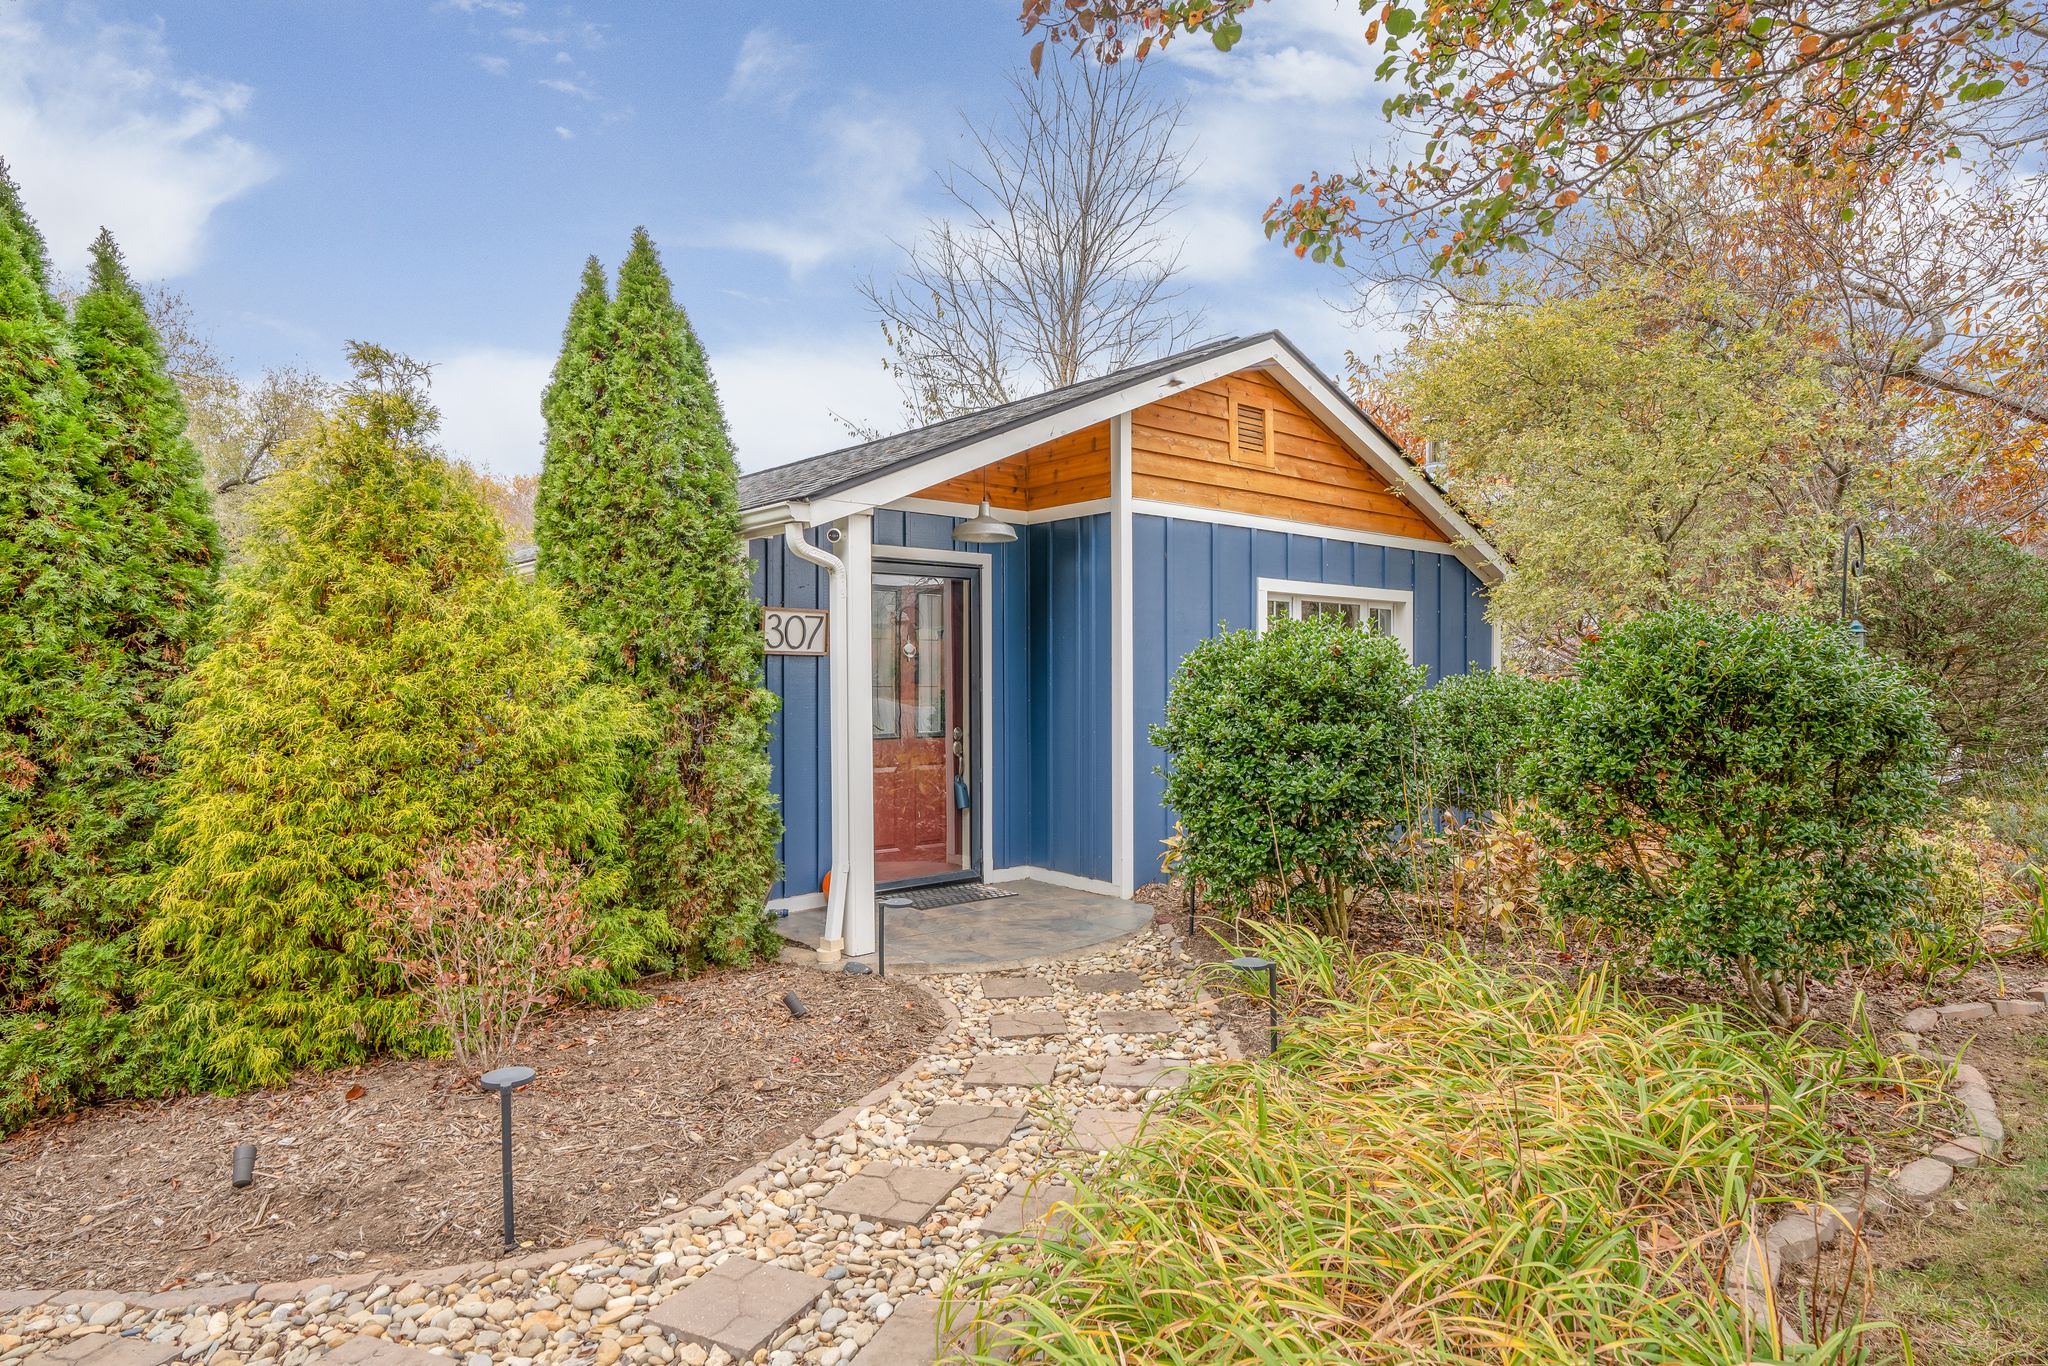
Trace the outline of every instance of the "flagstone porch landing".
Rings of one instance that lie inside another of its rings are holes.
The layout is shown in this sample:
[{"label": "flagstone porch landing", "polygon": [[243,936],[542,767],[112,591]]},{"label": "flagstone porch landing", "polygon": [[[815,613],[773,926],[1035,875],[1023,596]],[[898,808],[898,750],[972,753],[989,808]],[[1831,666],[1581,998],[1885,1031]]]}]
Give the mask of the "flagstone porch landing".
[{"label": "flagstone porch landing", "polygon": [[[1030,879],[999,884],[1017,895],[935,909],[887,910],[884,946],[888,972],[939,973],[1004,971],[1067,957],[1123,939],[1147,927],[1154,915],[1151,907],[1135,901],[1063,888]],[[810,960],[824,931],[824,910],[794,912],[777,922],[778,933],[790,944],[784,960]],[[848,960],[873,964],[874,954]]]}]

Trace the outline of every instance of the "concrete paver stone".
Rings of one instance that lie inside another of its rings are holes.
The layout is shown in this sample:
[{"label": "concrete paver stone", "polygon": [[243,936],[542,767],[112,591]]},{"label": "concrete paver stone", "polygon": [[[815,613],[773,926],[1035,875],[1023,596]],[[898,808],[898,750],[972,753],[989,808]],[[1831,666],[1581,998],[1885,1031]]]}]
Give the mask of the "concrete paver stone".
[{"label": "concrete paver stone", "polygon": [[1180,1087],[1189,1081],[1192,1064],[1184,1060],[1153,1058],[1111,1057],[1104,1064],[1099,1083],[1103,1086],[1124,1089],[1143,1090],[1158,1087]]},{"label": "concrete paver stone", "polygon": [[908,1135],[911,1142],[942,1145],[959,1144],[971,1147],[996,1148],[1007,1142],[1026,1113],[1020,1109],[972,1104],[946,1104],[935,1107],[926,1122]]},{"label": "concrete paver stone", "polygon": [[1096,1017],[1096,1023],[1103,1033],[1131,1035],[1177,1033],[1181,1026],[1177,1017],[1168,1012],[1153,1010],[1129,1010],[1125,1011],[1100,1011]]},{"label": "concrete paver stone", "polygon": [[826,1282],[804,1273],[742,1257],[731,1257],[655,1306],[646,1319],[672,1340],[723,1349],[745,1362],[772,1344],[775,1338],[830,1289]]},{"label": "concrete paver stone", "polygon": [[971,1062],[963,1080],[970,1086],[1045,1086],[1053,1082],[1058,1060],[1053,1054],[1029,1054],[1007,1055],[990,1054],[976,1057]]},{"label": "concrete paver stone", "polygon": [[178,1357],[183,1349],[179,1343],[154,1343],[144,1339],[101,1334],[87,1334],[68,1339],[57,1345],[33,1354],[26,1359],[40,1366],[159,1366]]},{"label": "concrete paver stone", "polygon": [[1019,975],[1015,976],[993,976],[984,978],[981,983],[982,996],[988,1000],[1004,1000],[1050,998],[1054,993],[1051,984],[1037,976]]},{"label": "concrete paver stone", "polygon": [[980,1225],[985,1233],[1005,1235],[1063,1227],[1071,1221],[1071,1212],[1064,1208],[1075,1197],[1074,1189],[1064,1181],[1042,1180],[1037,1182],[1021,1181],[991,1209]]},{"label": "concrete paver stone", "polygon": [[1025,1010],[991,1015],[988,1028],[992,1037],[999,1040],[1008,1040],[1065,1035],[1068,1031],[1068,1023],[1065,1016],[1057,1011],[1043,1010]]},{"label": "concrete paver stone", "polygon": [[1074,988],[1081,993],[1093,995],[1119,994],[1141,990],[1145,984],[1141,974],[1129,971],[1080,973],[1074,980]]},{"label": "concrete paver stone", "polygon": [[[853,1366],[931,1366],[939,1360],[939,1300],[931,1295],[912,1295],[905,1297],[896,1304],[889,1318],[853,1359]],[[955,1329],[953,1344],[961,1343],[968,1335],[965,1329]]]},{"label": "concrete paver stone", "polygon": [[318,1360],[338,1366],[445,1366],[449,1359],[416,1347],[407,1346],[380,1338],[360,1336],[320,1356]]},{"label": "concrete paver stone", "polygon": [[913,1225],[921,1223],[962,1183],[965,1173],[875,1160],[860,1173],[843,1182],[820,1199],[821,1208],[878,1223]]},{"label": "concrete paver stone", "polygon": [[1137,1134],[1145,1119],[1141,1112],[1113,1110],[1100,1107],[1086,1107],[1074,1116],[1069,1146],[1080,1150],[1101,1153],[1130,1142]]}]

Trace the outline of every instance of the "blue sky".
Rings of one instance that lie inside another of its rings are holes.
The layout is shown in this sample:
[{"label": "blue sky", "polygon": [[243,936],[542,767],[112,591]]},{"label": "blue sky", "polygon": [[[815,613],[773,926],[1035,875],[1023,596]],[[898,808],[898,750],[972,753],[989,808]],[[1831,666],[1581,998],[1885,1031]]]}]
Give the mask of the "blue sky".
[{"label": "blue sky", "polygon": [[[573,6],[534,0],[180,0],[159,5],[0,0],[0,145],[62,268],[75,273],[99,224],[113,228],[136,272],[182,291],[219,349],[244,371],[280,363],[336,372],[344,338],[373,339],[433,362],[451,450],[501,473],[538,468],[538,398],[583,257],[616,262],[634,225],[648,225],[711,356],[746,469],[843,444],[833,413],[899,426],[897,398],[856,282],[894,273],[899,249],[941,205],[934,175],[962,151],[961,116],[987,117],[1027,53],[1012,0],[902,0],[879,6],[689,0]],[[1393,344],[1386,326],[1351,331],[1346,281],[1262,240],[1260,209],[1308,169],[1346,164],[1385,136],[1355,0],[1271,0],[1230,55],[1188,40],[1147,65],[1163,93],[1186,96],[1195,177],[1180,218],[1189,287],[1213,334],[1281,327],[1333,370],[1347,345],[1371,353]]]}]

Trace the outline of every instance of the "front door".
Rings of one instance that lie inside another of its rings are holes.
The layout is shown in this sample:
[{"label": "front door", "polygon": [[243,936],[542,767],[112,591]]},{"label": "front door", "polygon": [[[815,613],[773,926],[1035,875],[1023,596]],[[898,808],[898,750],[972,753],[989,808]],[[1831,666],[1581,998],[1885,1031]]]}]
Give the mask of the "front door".
[{"label": "front door", "polygon": [[969,729],[967,580],[947,575],[875,574],[873,592],[873,720],[875,878],[880,884],[956,876],[972,870],[972,803]]}]

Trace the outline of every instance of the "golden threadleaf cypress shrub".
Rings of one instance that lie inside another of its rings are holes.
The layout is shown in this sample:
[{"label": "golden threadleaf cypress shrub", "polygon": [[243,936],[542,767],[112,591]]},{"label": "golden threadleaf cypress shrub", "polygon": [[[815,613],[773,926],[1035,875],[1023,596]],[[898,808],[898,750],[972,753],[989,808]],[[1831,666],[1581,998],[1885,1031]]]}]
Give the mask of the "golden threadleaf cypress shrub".
[{"label": "golden threadleaf cypress shrub", "polygon": [[[144,924],[141,1019],[149,1031],[151,1086],[229,1088],[282,1083],[295,1068],[349,1065],[381,1051],[422,1050],[435,1040],[364,900],[433,844],[489,831],[521,851],[559,851],[601,867],[620,827],[621,745],[640,731],[639,711],[620,690],[592,682],[588,647],[564,620],[552,592],[506,571],[504,532],[468,477],[430,444],[437,416],[423,397],[424,367],[360,343],[350,353],[358,375],[335,415],[316,429],[300,464],[263,498],[248,562],[230,577],[220,634],[186,684],[161,837],[168,865]],[[594,954],[608,965],[605,982],[624,981],[653,955],[664,926],[619,905],[615,873],[587,877]]]}]

